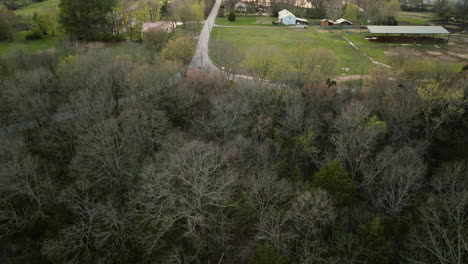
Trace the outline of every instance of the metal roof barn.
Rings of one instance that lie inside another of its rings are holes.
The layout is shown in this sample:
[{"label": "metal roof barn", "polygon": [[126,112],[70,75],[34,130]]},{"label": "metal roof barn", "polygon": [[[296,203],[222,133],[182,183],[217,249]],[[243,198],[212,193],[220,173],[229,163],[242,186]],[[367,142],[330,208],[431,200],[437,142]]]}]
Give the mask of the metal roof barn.
[{"label": "metal roof barn", "polygon": [[370,33],[375,34],[447,34],[447,35],[451,33],[441,26],[368,26],[367,28],[369,29]]}]

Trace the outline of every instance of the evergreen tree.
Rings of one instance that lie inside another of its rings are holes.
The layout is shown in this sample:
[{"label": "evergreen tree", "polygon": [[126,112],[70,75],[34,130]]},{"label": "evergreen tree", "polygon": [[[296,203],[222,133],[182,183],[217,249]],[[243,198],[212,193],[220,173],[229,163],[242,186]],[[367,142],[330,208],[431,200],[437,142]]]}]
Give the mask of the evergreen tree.
[{"label": "evergreen tree", "polygon": [[228,20],[232,22],[236,21],[236,16],[234,12],[230,12],[228,16]]},{"label": "evergreen tree", "polygon": [[83,40],[88,40],[88,41],[108,39],[112,37],[112,24],[108,18],[108,16],[117,2],[117,0],[61,0],[59,6],[60,10],[59,15],[59,21],[64,29],[71,37]]},{"label": "evergreen tree", "polygon": [[160,14],[161,18],[164,18],[168,16],[169,8],[168,4],[168,0],[165,0],[162,5],[160,10]]}]

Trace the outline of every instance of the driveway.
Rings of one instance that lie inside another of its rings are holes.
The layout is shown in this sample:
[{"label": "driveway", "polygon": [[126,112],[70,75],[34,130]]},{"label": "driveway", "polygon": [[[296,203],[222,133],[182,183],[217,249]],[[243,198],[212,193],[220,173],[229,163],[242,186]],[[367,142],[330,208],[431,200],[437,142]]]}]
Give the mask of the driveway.
[{"label": "driveway", "polygon": [[202,30],[200,34],[194,56],[189,64],[189,68],[194,69],[202,69],[208,72],[219,70],[212,62],[208,54],[210,38],[211,31],[215,23],[215,20],[217,16],[219,8],[221,4],[222,0],[216,0],[216,1],[208,17],[205,22]]}]

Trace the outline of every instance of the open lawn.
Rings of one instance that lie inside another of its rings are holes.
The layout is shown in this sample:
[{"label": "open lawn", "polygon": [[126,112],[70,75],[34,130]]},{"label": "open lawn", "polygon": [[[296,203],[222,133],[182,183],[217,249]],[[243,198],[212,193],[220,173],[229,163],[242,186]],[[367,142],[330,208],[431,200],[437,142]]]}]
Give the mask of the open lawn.
[{"label": "open lawn", "polygon": [[231,26],[273,26],[272,22],[277,20],[277,18],[271,17],[236,17],[236,21],[230,22],[232,21],[228,21],[227,16],[226,18],[222,18],[218,17],[215,21],[216,25]]},{"label": "open lawn", "polygon": [[62,36],[47,37],[43,39],[39,40],[25,40],[24,37],[27,31],[22,31],[15,34],[15,41],[11,42],[0,42],[0,56],[5,55],[15,49],[21,49],[27,53],[31,53],[39,50],[46,49],[55,48],[60,42]]},{"label": "open lawn", "polygon": [[[375,66],[366,56],[367,55],[379,62],[386,63],[386,51],[398,47],[407,47],[413,49],[416,56],[429,57],[444,61],[460,68],[468,61],[462,57],[468,55],[468,48],[464,45],[452,43],[448,44],[402,44],[380,43],[371,42],[365,39],[366,33],[359,34],[359,30],[325,30],[316,26],[312,26],[307,29],[295,29],[283,27],[263,28],[246,27],[238,28],[214,28],[213,31],[211,41],[224,41],[232,43],[247,55],[257,49],[271,47],[277,50],[286,61],[292,50],[299,49],[327,48],[333,51],[336,56],[340,59],[340,65],[338,75],[350,75],[367,73],[369,69]],[[345,37],[352,41],[360,50],[356,50],[343,38]],[[212,57],[213,61],[217,63],[217,58]],[[342,68],[349,68],[348,72]]]},{"label": "open lawn", "polygon": [[[331,49],[340,60],[340,69],[338,74],[357,74],[366,73],[373,65],[368,58],[364,56],[357,50],[352,47],[348,42],[344,40],[341,34],[345,34],[344,31],[338,30],[328,32],[319,29],[319,27],[309,27],[309,29],[294,29],[278,27],[272,28],[213,28],[211,41],[224,41],[232,43],[247,54],[256,48],[260,48],[271,47],[277,49],[286,60],[290,52],[296,49],[301,49],[326,48]],[[346,71],[341,68],[350,68]],[[211,58],[213,59],[216,64],[216,58]]]},{"label": "open lawn", "polygon": [[49,9],[57,9],[60,0],[46,0],[48,1],[34,3],[26,6],[20,9],[15,11],[16,14],[20,16],[32,16],[34,12],[38,12],[39,13],[44,12]]},{"label": "open lawn", "polygon": [[401,25],[428,25],[432,24],[431,21],[434,20],[440,19],[437,14],[429,12],[400,12],[396,19],[399,23]]}]

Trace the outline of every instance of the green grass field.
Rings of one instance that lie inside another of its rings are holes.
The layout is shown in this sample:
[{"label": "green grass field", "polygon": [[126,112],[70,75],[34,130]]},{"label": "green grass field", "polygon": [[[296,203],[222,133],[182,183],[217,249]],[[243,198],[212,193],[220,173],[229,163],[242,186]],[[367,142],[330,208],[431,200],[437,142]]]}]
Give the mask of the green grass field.
[{"label": "green grass field", "polygon": [[[248,56],[249,52],[255,51],[256,48],[263,48],[273,47],[286,61],[293,50],[298,49],[306,50],[316,48],[326,48],[331,50],[340,60],[339,70],[336,75],[346,74],[347,75],[367,73],[371,68],[375,66],[366,56],[367,55],[382,63],[387,63],[385,52],[393,48],[400,47],[405,47],[410,48],[421,54],[441,54],[430,56],[435,59],[445,60],[448,63],[460,68],[464,65],[463,59],[448,54],[453,53],[466,54],[468,51],[466,47],[460,44],[454,44],[448,45],[443,43],[433,44],[406,44],[402,45],[398,44],[371,42],[365,39],[366,34],[355,30],[325,30],[316,26],[312,26],[307,29],[293,29],[284,27],[262,28],[249,27],[235,28],[222,28],[218,27],[213,29],[211,41],[223,41],[232,43]],[[345,37],[352,41],[359,49],[358,51],[350,45],[343,37]],[[213,61],[217,64],[217,58],[212,57]],[[349,67],[349,71],[342,70]]]},{"label": "green grass field", "polygon": [[[257,47],[272,47],[278,50],[286,60],[292,50],[299,49],[327,48],[333,51],[336,56],[340,58],[340,69],[338,74],[359,74],[367,72],[373,65],[368,58],[364,56],[347,42],[343,38],[341,34],[347,34],[343,31],[337,30],[330,32],[320,31],[318,27],[310,27],[309,29],[267,28],[213,28],[211,41],[224,41],[232,43],[242,51],[247,54],[252,49]],[[341,69],[348,68],[351,70],[347,72]],[[216,64],[216,58],[213,59]]]},{"label": "green grass field", "polygon": [[48,1],[35,3],[26,6],[20,9],[15,11],[16,14],[20,16],[32,16],[34,12],[36,12],[40,13],[45,11],[49,9],[57,9],[60,0],[46,0]]},{"label": "green grass field", "polygon": [[[59,43],[61,39],[60,32],[58,32],[58,35],[53,37],[47,37],[43,39],[39,40],[25,40],[26,31],[20,31],[15,33],[14,40],[13,42],[0,42],[0,56],[5,55],[15,49],[21,49],[27,53],[30,53],[45,49],[56,48]],[[18,16],[32,16],[34,12],[40,13],[52,9],[57,9],[60,0],[48,0],[44,2],[33,3],[15,11]]]},{"label": "green grass field", "polygon": [[217,25],[234,26],[273,26],[272,22],[277,20],[277,18],[271,17],[238,17],[237,16],[236,21],[232,22],[230,20],[229,22],[227,18],[221,18],[217,17],[215,22]]},{"label": "green grass field", "polygon": [[43,39],[39,40],[25,40],[24,37],[26,33],[25,31],[15,33],[15,41],[11,42],[0,42],[0,56],[5,55],[15,49],[21,49],[27,53],[30,53],[45,49],[49,49],[57,47],[61,40],[61,36],[59,35],[52,37],[47,37]]}]

